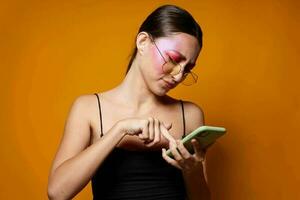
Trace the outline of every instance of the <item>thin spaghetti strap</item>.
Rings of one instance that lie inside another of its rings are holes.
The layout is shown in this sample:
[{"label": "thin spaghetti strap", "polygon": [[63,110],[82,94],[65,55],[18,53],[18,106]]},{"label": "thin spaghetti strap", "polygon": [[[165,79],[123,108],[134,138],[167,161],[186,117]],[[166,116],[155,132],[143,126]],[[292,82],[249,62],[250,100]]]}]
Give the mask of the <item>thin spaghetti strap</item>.
[{"label": "thin spaghetti strap", "polygon": [[100,123],[101,133],[100,135],[102,138],[103,134],[103,130],[102,119],[101,106],[99,97],[97,93],[93,93],[97,96],[98,102],[99,111],[100,119]]},{"label": "thin spaghetti strap", "polygon": [[184,101],[180,100],[182,111],[183,126],[183,134],[182,138],[185,137],[186,132],[184,131],[186,130],[185,127],[185,120],[184,107],[183,102]]}]

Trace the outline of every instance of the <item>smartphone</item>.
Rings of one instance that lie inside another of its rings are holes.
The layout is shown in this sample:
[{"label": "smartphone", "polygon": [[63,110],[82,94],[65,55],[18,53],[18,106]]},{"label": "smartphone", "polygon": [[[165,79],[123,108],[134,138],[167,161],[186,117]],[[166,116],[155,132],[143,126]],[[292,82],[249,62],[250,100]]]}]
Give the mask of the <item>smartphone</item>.
[{"label": "smartphone", "polygon": [[[220,137],[226,133],[226,129],[224,127],[208,126],[201,126],[199,127],[187,135],[182,139],[183,145],[187,148],[189,152],[193,154],[194,152],[194,150],[191,141],[194,138],[198,141],[202,149],[206,148],[208,146],[216,141],[216,139]],[[173,157],[173,156],[170,149],[168,149],[166,153],[168,156]]]}]

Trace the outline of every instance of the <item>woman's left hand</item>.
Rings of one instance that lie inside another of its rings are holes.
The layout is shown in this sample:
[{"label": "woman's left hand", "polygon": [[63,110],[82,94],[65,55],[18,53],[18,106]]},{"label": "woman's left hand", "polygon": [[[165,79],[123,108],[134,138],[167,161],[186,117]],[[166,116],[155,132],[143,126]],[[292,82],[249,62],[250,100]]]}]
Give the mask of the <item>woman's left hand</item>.
[{"label": "woman's left hand", "polygon": [[199,143],[196,139],[192,139],[192,143],[195,154],[190,154],[189,152],[184,146],[181,140],[170,141],[169,144],[170,148],[174,158],[169,157],[166,153],[166,149],[162,148],[162,155],[165,160],[170,164],[184,172],[191,172],[198,169],[202,169],[202,165],[205,159],[206,151],[206,149],[202,150]]}]

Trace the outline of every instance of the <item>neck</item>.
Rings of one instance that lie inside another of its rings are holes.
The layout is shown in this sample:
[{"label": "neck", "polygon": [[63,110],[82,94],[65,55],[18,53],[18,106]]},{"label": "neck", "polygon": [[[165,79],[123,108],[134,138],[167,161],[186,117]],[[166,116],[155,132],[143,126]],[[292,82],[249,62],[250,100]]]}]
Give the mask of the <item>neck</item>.
[{"label": "neck", "polygon": [[133,62],[133,63],[125,78],[121,84],[116,88],[115,89],[115,95],[121,100],[129,107],[132,109],[137,111],[142,109],[143,110],[147,110],[152,108],[160,103],[162,99],[162,97],[158,96],[152,92],[146,83],[144,79],[144,77],[139,68],[139,67],[136,62]]}]

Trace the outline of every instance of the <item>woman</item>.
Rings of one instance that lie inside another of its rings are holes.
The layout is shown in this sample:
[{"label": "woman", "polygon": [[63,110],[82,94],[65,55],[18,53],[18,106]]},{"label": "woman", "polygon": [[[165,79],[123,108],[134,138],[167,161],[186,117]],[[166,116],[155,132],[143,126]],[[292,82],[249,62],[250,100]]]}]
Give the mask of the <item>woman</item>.
[{"label": "woman", "polygon": [[[194,154],[190,154],[180,141],[185,134],[204,124],[203,112],[196,104],[186,101],[177,100],[165,94],[180,83],[188,85],[197,82],[197,77],[191,70],[194,66],[202,46],[202,32],[200,27],[188,12],[176,6],[166,5],[158,8],[150,14],[141,26],[136,37],[136,47],[128,66],[126,77],[120,85],[108,91],[78,97],[73,103],[65,126],[64,135],[57,153],[53,162],[51,171],[49,176],[48,195],[50,199],[69,199],[73,197],[92,179],[93,199],[141,199],[145,200],[176,199],[210,199],[210,194],[207,183],[204,156],[205,152],[201,151],[197,142],[193,139]],[[167,156],[165,152],[170,147],[172,151],[173,158]]]}]

